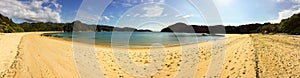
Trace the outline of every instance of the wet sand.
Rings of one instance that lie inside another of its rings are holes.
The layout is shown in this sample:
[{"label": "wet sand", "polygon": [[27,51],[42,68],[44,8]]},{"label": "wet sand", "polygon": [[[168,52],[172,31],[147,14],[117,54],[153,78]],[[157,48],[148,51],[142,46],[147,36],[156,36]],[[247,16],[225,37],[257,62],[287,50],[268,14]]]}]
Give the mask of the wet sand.
[{"label": "wet sand", "polygon": [[[122,60],[122,58],[116,58],[112,51],[112,47],[94,46],[100,67],[104,76],[111,78],[127,78],[140,77],[171,78],[175,77],[184,78],[188,77],[188,75],[195,76],[195,78],[208,77],[244,77],[248,78],[259,77],[300,77],[300,58],[300,36],[284,35],[274,35],[248,34],[242,35],[232,34],[230,35],[226,35],[226,40],[220,40],[212,41],[196,44],[180,46],[168,47],[164,48],[164,50],[153,49],[119,49],[121,48],[113,49],[121,56],[125,54],[124,51],[128,50],[131,60],[125,60],[126,62],[136,64],[136,68],[131,66],[121,67],[117,62],[118,60]],[[0,34],[0,50],[1,54],[0,63],[0,77],[9,78],[13,77],[18,78],[51,78],[55,77],[64,78],[78,78],[79,74],[76,66],[73,51],[73,43],[65,40],[39,36],[41,33],[19,33],[15,34]],[[158,65],[156,70],[150,70],[145,68],[137,69],[151,64],[161,63],[158,61],[163,61],[162,65]],[[98,73],[88,68],[84,72],[88,73],[86,74],[80,74],[81,77],[95,77],[88,74]],[[158,60],[150,60],[153,58],[163,55],[166,51],[166,58],[158,58]],[[209,69],[211,64],[218,62],[221,64],[213,64],[219,67]],[[219,44],[225,41],[225,46],[212,46],[215,44]],[[87,52],[81,52],[85,55],[84,57],[92,58],[93,57],[85,54]],[[96,63],[87,62],[86,66],[92,65]],[[219,73],[215,72],[207,72],[216,70],[221,69]],[[150,54],[151,50],[157,53]],[[77,60],[80,61],[90,60],[89,59]],[[149,72],[156,72],[150,75]],[[127,72],[133,70],[136,72]],[[216,59],[213,57],[221,57]],[[220,52],[222,53],[216,53],[215,51]],[[138,76],[140,75],[146,75],[144,76]],[[93,69],[93,67],[89,68]]]}]

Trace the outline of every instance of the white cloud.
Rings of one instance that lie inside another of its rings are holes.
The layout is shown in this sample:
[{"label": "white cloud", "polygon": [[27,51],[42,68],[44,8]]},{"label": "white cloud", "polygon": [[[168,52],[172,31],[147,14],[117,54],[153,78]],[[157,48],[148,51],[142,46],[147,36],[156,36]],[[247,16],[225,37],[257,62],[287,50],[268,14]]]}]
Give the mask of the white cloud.
[{"label": "white cloud", "polygon": [[194,16],[192,15],[184,15],[183,18],[188,18]]},{"label": "white cloud", "polygon": [[164,3],[165,1],[166,0],[161,0],[158,2]]},{"label": "white cloud", "polygon": [[[84,23],[96,24],[97,23],[100,21],[102,21],[102,17],[97,15],[81,15],[77,17],[76,20],[78,20]],[[82,14],[86,14],[88,13],[83,13],[82,11]]]},{"label": "white cloud", "polygon": [[275,23],[279,23],[282,19],[286,19],[290,17],[294,14],[300,13],[300,6],[295,6],[291,9],[289,9],[281,11],[278,13],[278,18],[274,20],[270,20],[270,22]]},{"label": "white cloud", "polygon": [[145,12],[145,14],[143,14],[143,17],[157,17],[162,15],[164,10],[164,8],[156,4],[152,4],[154,5],[149,5],[143,8],[143,9]]},{"label": "white cloud", "polygon": [[139,13],[138,13],[133,16],[136,17],[140,15]]},{"label": "white cloud", "polygon": [[300,3],[300,0],[273,0],[276,2],[289,2],[296,3]]},{"label": "white cloud", "polygon": [[147,1],[151,3],[155,2],[160,3],[164,3],[166,1],[164,0],[149,0]]},{"label": "white cloud", "polygon": [[300,0],[274,0],[275,2],[280,3],[288,2],[289,3],[294,3],[290,5],[294,5],[289,9],[286,9],[279,12],[278,14],[278,18],[274,20],[270,20],[269,22],[274,23],[280,23],[282,19],[286,19],[290,17],[294,14],[300,13],[300,4],[299,6]]},{"label": "white cloud", "polygon": [[179,15],[175,15],[176,18],[182,16],[178,14]]},{"label": "white cloud", "polygon": [[216,5],[221,7],[228,6],[232,6],[234,2],[237,2],[234,0],[213,0]]},{"label": "white cloud", "polygon": [[161,16],[165,16],[163,17],[168,16],[168,14],[164,14]]},{"label": "white cloud", "polygon": [[110,22],[110,18],[106,16],[103,16],[104,19],[108,22]]},{"label": "white cloud", "polygon": [[280,12],[279,13],[279,19],[285,19],[292,16],[293,14],[300,13],[300,8],[296,9],[294,9],[284,10]]},{"label": "white cloud", "polygon": [[112,15],[108,16],[111,18],[114,18],[114,16]]},{"label": "white cloud", "polygon": [[181,18],[179,19],[184,18],[189,18],[195,16],[193,14],[183,15],[177,14],[179,15],[175,15],[176,18]]},{"label": "white cloud", "polygon": [[120,5],[123,7],[132,7],[139,4],[150,3],[163,3],[166,1],[164,0],[115,0],[111,3],[116,6],[116,7]]},{"label": "white cloud", "polygon": [[157,2],[162,3],[166,2],[164,1],[166,0],[157,0]]},{"label": "white cloud", "polygon": [[282,2],[286,0],[284,0],[273,0],[276,2]]},{"label": "white cloud", "polygon": [[[59,4],[55,1],[57,0],[46,0],[36,1],[36,0],[24,2],[16,0],[1,0],[0,3],[0,13],[7,16],[11,18],[17,19],[29,22],[61,22],[61,18],[60,13],[62,5]],[[43,4],[47,5],[49,6],[43,6]]]},{"label": "white cloud", "polygon": [[82,15],[84,16],[76,17],[78,18],[75,20],[79,20],[84,23],[96,24],[100,21],[104,21],[109,22],[112,20],[110,19],[114,17],[112,16],[106,16],[92,15]]},{"label": "white cloud", "polygon": [[124,7],[132,7],[134,5],[130,3],[122,3],[120,4]]}]

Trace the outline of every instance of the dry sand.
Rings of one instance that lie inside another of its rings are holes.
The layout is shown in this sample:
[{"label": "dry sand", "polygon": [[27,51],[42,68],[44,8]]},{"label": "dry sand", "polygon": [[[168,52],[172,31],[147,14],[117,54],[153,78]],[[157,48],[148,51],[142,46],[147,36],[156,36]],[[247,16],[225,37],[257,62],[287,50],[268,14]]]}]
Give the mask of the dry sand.
[{"label": "dry sand", "polygon": [[261,77],[268,77],[275,78],[273,77],[286,78],[290,77],[295,78],[300,78],[300,36],[282,35],[252,35],[252,40],[254,40],[254,46],[256,50],[258,61],[258,65],[259,69],[258,72]]},{"label": "dry sand", "polygon": [[4,34],[0,33],[0,71],[1,73],[7,69],[11,68],[12,63],[16,61],[15,59],[17,59],[16,55],[19,53],[17,52],[19,47],[18,48],[19,43],[20,45],[21,39],[26,33],[16,33]]},{"label": "dry sand", "polygon": [[[31,34],[20,36],[19,42],[20,42],[19,46],[18,44],[13,47],[4,47],[8,49],[13,49],[16,47],[18,47],[13,56],[13,62],[10,62],[6,68],[1,68],[1,70],[0,77],[9,78],[13,77],[20,78],[42,78],[44,77],[49,78],[53,78],[57,77],[62,78],[74,78],[78,77],[76,68],[75,67],[72,54],[72,44],[69,42],[64,41],[60,41],[44,37],[39,36],[40,33],[29,33]],[[10,39],[7,41],[3,41],[11,44],[13,42],[18,41],[17,38],[15,41],[9,40],[18,36],[12,36],[8,37],[4,37]],[[1,49],[0,51],[2,52],[6,52],[7,51]],[[1,43],[1,46],[6,45]],[[1,61],[2,66],[4,61]]]},{"label": "dry sand", "polygon": [[[181,46],[167,47],[163,51],[159,50],[153,49],[156,53],[150,55],[150,49],[115,49],[121,56],[125,54],[123,51],[128,50],[131,60],[127,60],[128,63],[138,64],[136,68],[130,68],[131,66],[123,68],[116,63],[118,59],[123,60],[120,58],[113,58],[118,55],[114,55],[110,47],[96,46],[97,58],[104,75],[109,78],[117,78],[121,77],[126,78],[140,77],[136,75],[148,75],[148,77],[163,78],[174,78],[172,77],[186,78],[190,75],[195,75],[195,78],[208,77],[240,77],[252,78],[255,77],[300,77],[300,43],[300,36],[282,35],[263,35],[257,34],[249,35],[227,35],[225,46],[212,46],[223,40],[211,41],[197,44]],[[20,78],[43,78],[41,77],[50,78],[56,77],[61,78],[78,78],[79,74],[75,64],[72,46],[72,42],[59,39],[55,39],[47,37],[42,37],[37,33],[19,33],[15,34],[0,34],[0,57],[0,78],[9,78],[13,77]],[[132,70],[155,63],[160,63],[156,61],[163,61],[163,64],[156,70],[150,70],[148,72],[142,72],[148,69],[139,70],[132,73],[127,71]],[[164,51],[166,52],[166,59],[157,58],[160,60],[149,60],[152,58],[163,55]],[[219,67],[209,69],[211,63],[215,63],[216,62],[222,62],[219,64],[213,64]],[[91,77],[91,75],[85,74],[81,74],[80,77]],[[86,70],[83,72],[94,74],[94,71]],[[220,73],[214,72],[217,68],[221,68]],[[159,71],[149,76],[149,72],[154,72]],[[218,59],[213,59],[213,56],[221,57]],[[215,50],[222,52],[220,53],[211,52]],[[190,66],[183,69],[180,67]],[[94,63],[86,63],[90,65]],[[189,59],[187,61],[183,58]],[[225,59],[221,56],[224,55]],[[85,57],[91,57],[90,55]],[[78,60],[83,61],[85,60]],[[177,74],[182,73],[184,74]]]}]

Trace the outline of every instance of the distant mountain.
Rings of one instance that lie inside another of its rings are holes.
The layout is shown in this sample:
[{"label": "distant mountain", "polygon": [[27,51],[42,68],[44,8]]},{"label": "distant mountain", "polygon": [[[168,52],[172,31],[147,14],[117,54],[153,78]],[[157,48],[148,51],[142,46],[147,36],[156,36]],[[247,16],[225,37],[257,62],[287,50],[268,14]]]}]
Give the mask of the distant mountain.
[{"label": "distant mountain", "polygon": [[125,27],[123,28],[110,26],[104,25],[91,25],[83,23],[79,21],[75,21],[71,23],[60,23],[44,22],[40,22],[32,23],[24,22],[19,24],[15,24],[12,20],[7,17],[0,14],[0,32],[4,33],[21,32],[27,32],[44,31],[61,31],[68,32],[79,31],[90,31],[101,32],[118,31],[125,31],[142,32],[153,32],[150,30],[146,30],[148,29],[142,30],[141,30],[133,28]]},{"label": "distant mountain", "polygon": [[[262,33],[266,34],[275,33],[286,33],[291,34],[300,35],[300,12],[299,14],[295,14],[289,18],[285,19],[284,19],[278,24],[265,23],[263,24],[250,24],[235,26],[228,26],[218,25],[214,26],[196,25],[188,25],[184,23],[178,23],[171,25],[166,28],[162,29],[161,32],[176,32],[195,33],[224,33],[225,30],[227,34],[228,33],[245,34],[254,33]],[[0,14],[0,32],[9,33],[15,32],[19,32],[46,31],[62,31],[66,32],[81,31],[94,31],[98,32],[115,31],[124,31],[145,32],[153,32],[150,30],[139,30],[134,28],[126,27],[122,28],[118,27],[103,25],[90,25],[83,23],[79,21],[75,21],[71,23],[55,23],[47,22],[45,23],[41,22],[33,23],[29,23],[25,22],[20,24],[15,24],[12,20],[7,17]],[[215,30],[212,32],[210,32],[210,30]]]},{"label": "distant mountain", "polygon": [[83,23],[79,21],[74,21],[74,22],[66,24],[63,28],[64,32],[68,32],[79,31],[77,32],[84,31],[89,31],[104,32],[116,31],[123,32],[121,31],[125,32],[124,31],[140,32],[153,32],[150,30],[141,30],[133,28],[127,27],[122,28],[118,27],[111,26],[105,25],[90,25]]},{"label": "distant mountain", "polygon": [[[300,35],[300,12],[299,14],[295,14],[289,18],[285,19],[282,20],[279,24],[277,23],[273,24],[269,23],[259,24],[258,23],[254,24],[250,24],[235,26],[226,26],[220,25],[212,26],[208,26],[200,25],[202,26],[196,25],[189,25],[182,23],[177,23],[169,26],[161,30],[161,32],[176,32],[195,33],[225,33],[223,32],[218,32],[221,31],[225,31],[221,29],[225,29],[226,33],[237,34],[242,34],[259,33],[268,34],[281,33],[285,33],[289,34]],[[212,31],[213,29],[213,32],[210,32],[210,30]]]},{"label": "distant mountain", "polygon": [[42,22],[32,23],[22,22],[24,23],[18,24],[25,30],[23,31],[28,32],[43,31],[63,31],[63,27],[67,24],[63,23],[58,23],[44,22],[46,23]]},{"label": "distant mountain", "polygon": [[101,32],[118,31],[127,31],[144,32],[153,32],[150,30],[140,30],[133,28],[126,27],[124,28],[115,27],[111,26],[103,25],[91,25],[83,23],[79,21],[75,21],[71,23],[53,23],[49,22],[43,23],[44,22],[32,23],[28,23],[26,22],[19,24],[26,32],[43,31],[61,31],[68,32],[79,31],[81,32],[86,31]]},{"label": "distant mountain", "polygon": [[202,26],[196,25],[189,25],[182,23],[177,23],[172,25],[171,25],[166,28],[162,29],[161,32],[176,32],[193,33],[226,33],[224,32],[229,33],[236,33],[245,34],[254,33],[258,33],[257,29],[263,25],[264,24],[250,24],[238,26],[226,26],[220,25],[210,26],[200,25]]},{"label": "distant mountain", "polygon": [[188,25],[184,23],[177,23],[175,24],[174,24],[168,27],[161,30],[161,32],[180,32],[193,33],[194,31],[193,27]]},{"label": "distant mountain", "polygon": [[13,22],[12,20],[7,17],[2,15],[1,13],[0,15],[0,32],[8,33],[17,32],[23,32],[24,31],[23,28],[22,28],[18,25]]}]

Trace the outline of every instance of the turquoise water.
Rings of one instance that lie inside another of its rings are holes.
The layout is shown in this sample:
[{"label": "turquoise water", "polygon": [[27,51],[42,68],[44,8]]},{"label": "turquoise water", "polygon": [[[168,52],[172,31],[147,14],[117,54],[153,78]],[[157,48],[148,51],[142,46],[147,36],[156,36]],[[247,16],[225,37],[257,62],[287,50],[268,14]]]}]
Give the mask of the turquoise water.
[{"label": "turquoise water", "polygon": [[68,39],[66,40],[71,40],[79,42],[88,43],[99,45],[108,46],[124,46],[129,45],[129,47],[148,47],[156,43],[156,44],[160,44],[166,46],[183,45],[209,41],[210,40],[214,40],[225,36],[204,36],[203,34],[199,33],[174,33],[154,32],[95,32],[78,32],[76,33],[47,33],[43,35],[46,35],[61,38]]}]

